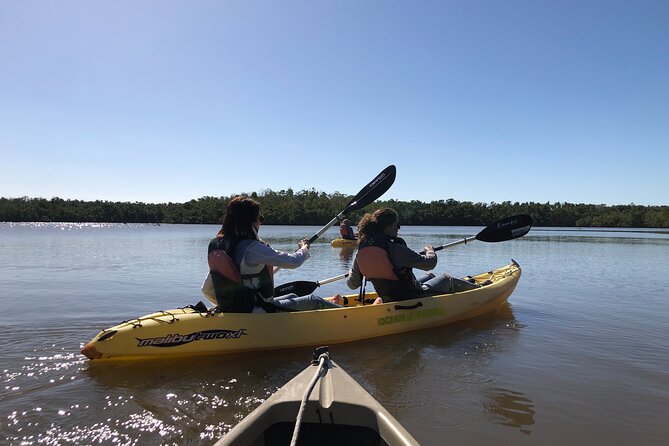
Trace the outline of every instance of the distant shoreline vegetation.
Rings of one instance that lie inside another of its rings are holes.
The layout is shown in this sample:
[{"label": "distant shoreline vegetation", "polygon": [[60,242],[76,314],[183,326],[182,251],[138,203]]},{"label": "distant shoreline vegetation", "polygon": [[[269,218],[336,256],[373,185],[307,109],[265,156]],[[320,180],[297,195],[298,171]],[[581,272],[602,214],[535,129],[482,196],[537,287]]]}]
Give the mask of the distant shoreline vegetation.
[{"label": "distant shoreline vegetation", "polygon": [[[384,207],[392,207],[398,211],[402,224],[440,226],[475,226],[486,225],[498,219],[516,214],[525,213],[532,216],[535,226],[577,227],[650,228],[669,228],[669,206],[609,205],[519,202],[485,203],[462,202],[451,199],[427,202],[387,200],[378,200],[363,210],[346,216],[356,223],[364,212]],[[124,223],[218,224],[231,196],[217,197],[206,196],[183,203],[153,203],[68,200],[57,198],[0,198],[0,222],[77,222]],[[290,189],[276,192],[271,190],[246,194],[261,202],[266,224],[289,225],[321,225],[329,221],[347,205],[352,196],[337,193],[329,194],[313,190],[304,190],[297,192]]]}]

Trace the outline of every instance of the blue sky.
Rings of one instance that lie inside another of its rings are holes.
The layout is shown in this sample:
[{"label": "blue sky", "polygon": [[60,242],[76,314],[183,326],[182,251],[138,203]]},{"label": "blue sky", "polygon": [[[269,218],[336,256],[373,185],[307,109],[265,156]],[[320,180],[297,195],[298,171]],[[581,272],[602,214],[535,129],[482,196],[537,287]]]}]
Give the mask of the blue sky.
[{"label": "blue sky", "polygon": [[21,1],[0,1],[0,196],[181,203],[198,197],[290,188],[354,194],[388,164],[397,165],[397,181],[384,198],[427,201],[445,199],[490,203],[512,201],[669,205],[669,1],[484,1],[116,1]]}]

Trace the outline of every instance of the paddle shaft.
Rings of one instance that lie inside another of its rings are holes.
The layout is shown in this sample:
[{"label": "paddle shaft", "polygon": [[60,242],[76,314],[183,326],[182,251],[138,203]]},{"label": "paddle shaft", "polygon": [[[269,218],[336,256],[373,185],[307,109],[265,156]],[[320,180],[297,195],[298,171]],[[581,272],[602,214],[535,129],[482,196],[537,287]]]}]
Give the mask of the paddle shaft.
[{"label": "paddle shaft", "polygon": [[292,282],[276,287],[274,291],[274,295],[277,296],[293,293],[300,296],[312,293],[314,291],[320,286],[329,283],[337,281],[348,277],[348,273],[346,273],[319,281],[314,282],[304,281],[298,281]]},{"label": "paddle shaft", "polygon": [[[390,165],[377,175],[374,179],[358,192],[358,194],[348,203],[344,209],[340,212],[306,242],[310,245],[339,221],[343,219],[346,213],[363,208],[381,196],[391,187],[394,182],[396,174],[396,166]],[[273,272],[276,273],[282,268],[276,266]]]},{"label": "paddle shaft", "polygon": [[396,169],[394,165],[390,165],[376,176],[375,178],[362,189],[358,193],[346,206],[346,207],[309,239],[307,243],[311,244],[322,235],[331,227],[344,218],[346,213],[355,210],[363,208],[378,198],[390,188],[394,182],[396,173]]},{"label": "paddle shaft", "polygon": [[449,247],[456,246],[462,244],[466,244],[474,240],[476,240],[476,236],[471,236],[463,239],[451,242],[434,248],[434,251],[438,251]]},{"label": "paddle shaft", "polygon": [[346,210],[345,208],[345,210],[341,212],[336,216],[322,228],[308,240],[308,244],[312,244],[312,243],[326,232],[339,221],[344,217]]},{"label": "paddle shaft", "polygon": [[346,273],[344,274],[343,274],[326,279],[316,282],[320,285],[322,285],[340,280],[348,277],[348,275],[350,274]]}]

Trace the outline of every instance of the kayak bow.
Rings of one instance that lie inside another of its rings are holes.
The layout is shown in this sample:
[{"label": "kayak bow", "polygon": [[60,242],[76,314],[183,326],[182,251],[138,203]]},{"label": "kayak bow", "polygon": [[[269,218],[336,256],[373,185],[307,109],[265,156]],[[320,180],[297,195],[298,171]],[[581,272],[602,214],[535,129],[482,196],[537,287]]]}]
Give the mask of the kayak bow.
[{"label": "kayak bow", "polygon": [[354,247],[358,245],[359,241],[358,239],[350,239],[336,238],[331,241],[331,246],[334,247]]},{"label": "kayak bow", "polygon": [[214,446],[251,446],[301,444],[329,444],[409,446],[419,444],[393,416],[356,381],[328,356],[327,347],[320,347],[314,354],[314,361],[306,368],[259,406],[219,440]]}]

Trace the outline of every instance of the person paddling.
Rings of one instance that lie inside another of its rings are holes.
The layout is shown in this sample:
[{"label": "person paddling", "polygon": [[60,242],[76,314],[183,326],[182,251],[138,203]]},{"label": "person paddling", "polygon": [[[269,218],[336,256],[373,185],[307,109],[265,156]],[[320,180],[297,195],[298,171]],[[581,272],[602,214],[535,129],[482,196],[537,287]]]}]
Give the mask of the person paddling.
[{"label": "person paddling", "polygon": [[[213,290],[220,312],[253,312],[260,311],[273,312],[279,310],[309,310],[338,307],[336,295],[333,302],[315,295],[301,296],[291,294],[274,298],[273,267],[292,269],[299,267],[309,258],[309,243],[305,240],[301,240],[296,251],[292,253],[275,250],[260,240],[258,233],[264,219],[258,201],[246,196],[237,196],[230,201],[224,214],[222,226],[215,238],[209,243],[207,256]],[[206,290],[207,281],[202,289],[205,295],[211,294],[211,289]]]},{"label": "person paddling", "polygon": [[456,286],[459,290],[475,288],[476,286],[444,274],[437,277],[430,272],[417,280],[412,268],[428,271],[434,268],[438,260],[433,246],[427,244],[419,254],[408,248],[404,240],[398,236],[400,225],[397,212],[389,207],[364,215],[358,225],[360,240],[359,249],[347,279],[348,288],[354,289],[362,286],[364,277],[371,281],[378,295],[375,304],[395,301],[406,300],[433,294],[452,292]]},{"label": "person paddling", "polygon": [[[437,262],[437,257],[432,246],[425,246],[422,253],[417,253],[406,246],[406,242],[397,235],[400,227],[398,215],[392,208],[384,208],[364,215],[358,224],[358,232],[361,240],[358,251],[347,279],[347,285],[352,289],[361,287],[363,280],[363,276],[371,281],[379,297],[376,303],[404,300],[422,296],[423,292],[421,282],[413,275],[412,267],[428,271],[435,267]],[[422,279],[427,280],[434,275]]]},{"label": "person paddling", "polygon": [[345,240],[356,240],[356,237],[351,225],[352,225],[352,221],[348,219],[344,219],[340,224],[340,233],[341,237]]}]

